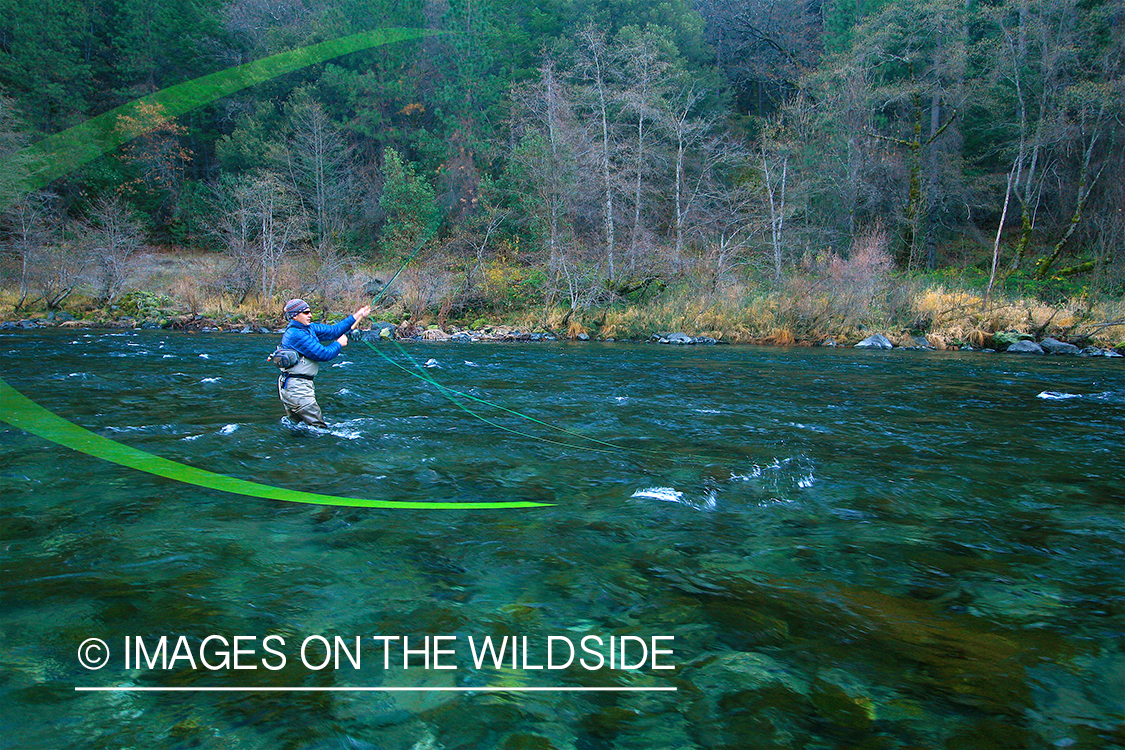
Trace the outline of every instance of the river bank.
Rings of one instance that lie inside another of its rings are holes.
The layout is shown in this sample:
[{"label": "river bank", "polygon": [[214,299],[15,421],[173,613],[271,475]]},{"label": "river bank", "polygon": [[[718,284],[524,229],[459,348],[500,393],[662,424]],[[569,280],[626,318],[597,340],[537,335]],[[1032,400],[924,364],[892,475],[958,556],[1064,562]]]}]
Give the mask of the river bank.
[{"label": "river bank", "polygon": [[[654,342],[675,345],[736,344],[790,346],[855,346],[875,335],[883,337],[880,347],[1003,350],[1020,340],[1039,342],[1051,339],[1083,350],[1125,352],[1125,300],[1104,294],[1093,300],[1080,289],[1051,288],[1050,303],[1043,301],[1042,290],[1012,275],[987,298],[973,269],[946,269],[927,275],[892,272],[836,279],[831,273],[796,269],[782,282],[748,278],[715,286],[697,269],[685,268],[676,278],[639,294],[584,306],[564,303],[545,282],[531,290],[520,285],[471,285],[446,269],[438,284],[432,268],[407,269],[385,293],[381,281],[393,275],[377,265],[355,266],[329,292],[306,286],[318,274],[294,261],[286,265],[275,300],[222,292],[223,264],[220,254],[171,250],[145,255],[128,290],[109,304],[96,303],[82,285],[52,311],[41,303],[23,304],[11,283],[0,289],[0,325],[7,329],[51,328],[170,329],[198,332],[266,333],[279,331],[286,324],[279,312],[285,297],[301,296],[312,304],[320,321],[338,320],[365,300],[380,299],[374,315],[380,329],[400,339],[443,341],[528,341],[549,340]],[[521,279],[519,263],[511,262],[497,278]]]},{"label": "river bank", "polygon": [[[438,326],[423,327],[405,322],[399,325],[382,321],[367,325],[355,333],[360,340],[375,342],[383,340],[465,343],[530,343],[567,340],[578,342],[643,343],[670,346],[759,345],[779,345],[776,341],[765,339],[732,342],[706,335],[695,336],[682,332],[656,332],[644,338],[593,337],[583,331],[569,336],[566,332],[543,330],[528,331],[504,325],[484,327],[476,330],[454,327],[448,329]],[[931,337],[906,333],[891,337],[882,333],[872,334],[857,342],[840,341],[830,336],[818,343],[807,341],[787,342],[791,346],[855,347],[860,349],[930,351],[954,349],[962,351],[1000,352],[1039,355],[1121,358],[1125,355],[1125,345],[1116,347],[1088,345],[1081,346],[1049,336],[1038,338],[1020,331],[1002,331],[994,334],[979,348],[965,341],[950,347],[941,336]],[[141,321],[128,317],[98,320],[79,320],[67,314],[55,314],[0,322],[0,331],[53,329],[138,330],[172,329],[191,333],[280,335],[284,328],[249,322],[225,323],[202,316],[182,316],[160,322],[149,320]]]}]

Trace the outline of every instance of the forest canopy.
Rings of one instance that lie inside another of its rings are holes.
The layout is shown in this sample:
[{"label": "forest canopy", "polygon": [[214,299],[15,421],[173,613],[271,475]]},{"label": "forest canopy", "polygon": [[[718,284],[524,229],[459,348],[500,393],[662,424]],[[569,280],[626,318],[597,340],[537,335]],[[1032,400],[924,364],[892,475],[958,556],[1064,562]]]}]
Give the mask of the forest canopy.
[{"label": "forest canopy", "polygon": [[[187,248],[214,258],[191,293],[270,307],[283,295],[302,293],[336,305],[423,245],[428,246],[399,301],[407,315],[471,319],[539,305],[579,312],[642,302],[690,283],[690,297],[768,290],[800,295],[831,282],[848,295],[889,273],[955,277],[989,296],[997,286],[1050,299],[1122,295],[1125,259],[1125,6],[1113,0],[693,0],[548,0],[532,3],[503,0],[144,0],[0,2],[0,148],[4,274],[22,306],[58,307],[76,295],[110,306],[136,284],[136,260],[145,248]],[[115,119],[125,144],[33,193],[20,190],[24,147],[159,90],[287,51],[383,27],[418,29],[434,33],[345,55],[274,78],[174,117],[154,104]],[[832,328],[832,322],[805,320],[808,336]]]}]

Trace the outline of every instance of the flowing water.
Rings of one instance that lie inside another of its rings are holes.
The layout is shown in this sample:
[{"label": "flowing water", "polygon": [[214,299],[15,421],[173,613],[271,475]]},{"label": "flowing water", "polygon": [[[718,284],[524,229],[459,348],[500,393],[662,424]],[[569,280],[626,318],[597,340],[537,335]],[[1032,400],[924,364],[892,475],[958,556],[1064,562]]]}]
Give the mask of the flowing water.
[{"label": "flowing water", "polygon": [[[388,356],[462,392],[628,450],[618,450],[461,398],[486,424],[358,343],[322,372],[316,385],[330,430],[295,430],[283,422],[268,355],[276,337],[58,331],[2,335],[3,379],[53,412],[102,436],[170,460],[277,487],[380,501],[532,501],[544,507],[494,510],[390,510],[306,505],[217,492],[126,469],[0,424],[0,748],[907,748],[1125,748],[1125,369],[1121,361],[964,353],[578,344],[380,346]],[[78,662],[87,638],[103,639],[109,664],[93,671]],[[477,652],[486,637],[521,648],[498,663]],[[347,646],[337,664],[325,644]]]}]

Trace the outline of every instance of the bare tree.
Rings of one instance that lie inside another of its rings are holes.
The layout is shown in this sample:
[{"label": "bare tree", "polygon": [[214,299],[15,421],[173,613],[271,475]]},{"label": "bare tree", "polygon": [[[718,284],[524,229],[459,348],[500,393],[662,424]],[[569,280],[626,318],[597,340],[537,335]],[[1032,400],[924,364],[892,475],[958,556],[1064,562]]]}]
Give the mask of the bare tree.
[{"label": "bare tree", "polygon": [[[682,262],[684,246],[690,216],[695,206],[699,186],[710,165],[706,158],[699,166],[698,173],[693,177],[689,172],[688,155],[702,144],[714,125],[710,120],[696,115],[696,108],[706,94],[693,80],[681,80],[667,102],[663,114],[663,123],[674,143],[674,158],[672,231],[674,243],[673,264],[678,265]],[[714,155],[719,152],[711,148],[710,153]]]},{"label": "bare tree", "polygon": [[281,264],[287,253],[293,251],[307,236],[308,221],[297,198],[287,183],[276,172],[260,171],[253,176],[250,182],[252,215],[255,223],[256,249],[259,260],[261,301],[266,302],[273,299]]},{"label": "bare tree", "polygon": [[764,147],[759,154],[763,177],[763,183],[768,201],[774,276],[775,281],[781,281],[783,262],[783,245],[782,240],[787,208],[786,204],[788,179],[789,155],[784,151],[772,154]]},{"label": "bare tree", "polygon": [[630,266],[635,265],[639,246],[644,229],[642,219],[646,181],[654,170],[652,162],[657,151],[656,144],[650,144],[653,135],[650,131],[653,124],[659,121],[662,115],[662,103],[666,95],[668,72],[672,64],[664,52],[660,37],[650,29],[630,39],[619,40],[621,45],[618,54],[625,67],[625,85],[619,96],[623,105],[622,114],[630,118],[630,127],[633,131],[630,162],[631,176],[632,222],[628,255]]},{"label": "bare tree", "polygon": [[297,95],[290,107],[290,135],[283,149],[277,156],[311,220],[313,235],[319,251],[325,251],[344,227],[349,208],[356,203],[355,171],[348,146],[341,131],[328,117],[320,103],[306,95]]},{"label": "bare tree", "polygon": [[143,236],[140,223],[133,211],[125,202],[114,196],[101,198],[96,202],[88,219],[91,264],[96,301],[103,305],[112,304],[125,289],[136,269],[143,244]]},{"label": "bare tree", "polygon": [[802,0],[695,0],[694,5],[707,22],[706,35],[715,51],[718,65],[742,94],[742,100],[750,111],[762,116],[770,114],[799,88],[801,79],[820,59],[822,30],[821,4]]},{"label": "bare tree", "polygon": [[275,292],[281,265],[287,253],[295,251],[308,236],[308,219],[299,200],[288,182],[274,171],[261,170],[250,175],[224,179],[212,189],[211,203],[215,208],[215,218],[208,227],[210,234],[219,241],[233,261],[227,273],[229,287],[244,301],[256,283],[262,302],[271,300]]},{"label": "bare tree", "polygon": [[569,233],[568,218],[574,211],[575,192],[578,181],[575,143],[578,130],[571,91],[558,74],[556,62],[548,56],[540,68],[540,79],[517,88],[512,94],[517,110],[514,121],[518,134],[518,142],[512,153],[515,162],[524,173],[524,180],[539,207],[538,212],[546,227],[549,273],[556,274],[565,234]]},{"label": "bare tree", "polygon": [[312,18],[314,7],[302,0],[235,0],[226,7],[226,27],[230,33],[257,53],[272,51],[272,39],[284,37],[278,32],[288,32],[302,35]]},{"label": "bare tree", "polygon": [[207,232],[229,256],[230,263],[224,275],[223,286],[238,296],[240,304],[245,301],[260,274],[259,267],[260,258],[255,249],[255,215],[252,177],[223,175],[217,183],[211,187],[208,201],[211,207],[210,220],[204,224]]},{"label": "bare tree", "polygon": [[87,254],[79,250],[73,238],[82,234],[82,228],[71,226],[46,243],[29,248],[26,254],[26,264],[29,287],[39,295],[33,302],[42,301],[49,310],[58,310],[66,299],[80,287],[87,272]]},{"label": "bare tree", "polygon": [[692,225],[692,229],[703,241],[708,253],[713,289],[724,283],[737,269],[751,263],[756,242],[767,222],[762,219],[761,196],[755,181],[747,180],[746,167],[754,162],[754,155],[739,141],[729,138],[713,138],[706,142],[704,148],[703,171],[698,182],[699,188],[693,202],[698,218]]},{"label": "bare tree", "polygon": [[21,197],[9,205],[0,217],[3,221],[7,250],[18,266],[18,300],[15,306],[16,310],[22,309],[34,287],[35,264],[38,252],[43,247],[57,241],[58,228],[52,204],[56,196],[41,190]]},{"label": "bare tree", "polygon": [[601,177],[600,190],[602,197],[602,216],[606,259],[608,267],[608,276],[611,281],[617,277],[616,263],[614,157],[616,151],[615,134],[611,135],[614,120],[610,110],[609,80],[617,61],[613,59],[613,52],[607,40],[605,32],[592,25],[583,29],[578,35],[579,49],[579,72],[589,88],[594,110],[596,126],[600,131],[596,162]]}]

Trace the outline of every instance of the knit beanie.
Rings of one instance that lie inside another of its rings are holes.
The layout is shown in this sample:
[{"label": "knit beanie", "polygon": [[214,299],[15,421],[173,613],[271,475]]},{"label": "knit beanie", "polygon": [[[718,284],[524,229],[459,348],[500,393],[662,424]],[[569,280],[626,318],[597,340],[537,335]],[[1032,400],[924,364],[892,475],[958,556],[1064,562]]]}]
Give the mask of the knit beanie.
[{"label": "knit beanie", "polygon": [[305,301],[299,298],[295,298],[287,302],[284,308],[286,318],[291,320],[297,313],[309,311],[311,309]]}]

